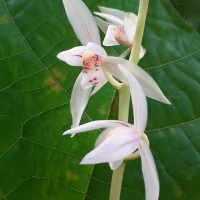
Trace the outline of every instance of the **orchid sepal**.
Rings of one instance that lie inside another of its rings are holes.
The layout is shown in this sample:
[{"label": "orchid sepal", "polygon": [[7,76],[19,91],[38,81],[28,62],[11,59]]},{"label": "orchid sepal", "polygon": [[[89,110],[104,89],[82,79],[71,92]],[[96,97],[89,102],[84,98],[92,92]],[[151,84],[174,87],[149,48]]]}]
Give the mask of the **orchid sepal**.
[{"label": "orchid sepal", "polygon": [[83,45],[87,45],[88,42],[93,42],[100,45],[101,44],[100,39],[100,37],[97,25],[93,16],[88,8],[83,2],[82,0],[63,0],[63,2],[68,19],[74,30],[78,39],[79,39],[82,44]]}]

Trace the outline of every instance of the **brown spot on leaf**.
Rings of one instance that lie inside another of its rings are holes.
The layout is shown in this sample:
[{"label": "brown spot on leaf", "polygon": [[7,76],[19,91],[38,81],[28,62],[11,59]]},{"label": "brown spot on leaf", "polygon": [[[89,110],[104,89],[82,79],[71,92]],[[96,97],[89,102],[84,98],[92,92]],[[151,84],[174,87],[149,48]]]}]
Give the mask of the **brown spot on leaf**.
[{"label": "brown spot on leaf", "polygon": [[71,171],[67,171],[66,176],[68,181],[70,181],[70,182],[78,180],[78,178],[77,174],[76,174]]},{"label": "brown spot on leaf", "polygon": [[62,81],[66,80],[65,79],[65,75],[62,73],[64,72],[62,72],[57,69],[53,69],[52,72],[53,75],[58,79]]},{"label": "brown spot on leaf", "polygon": [[3,25],[8,23],[9,21],[8,17],[5,15],[1,16],[0,17],[0,25]]},{"label": "brown spot on leaf", "polygon": [[183,198],[184,194],[184,193],[181,187],[177,185],[176,184],[174,188],[175,192],[174,190],[175,197],[178,199],[181,199],[182,196]]},{"label": "brown spot on leaf", "polygon": [[105,115],[107,111],[106,110],[105,106],[103,105],[99,108],[99,112],[101,115]]},{"label": "brown spot on leaf", "polygon": [[61,86],[59,84],[54,78],[50,77],[46,80],[45,80],[44,84],[47,86],[50,86],[53,91],[60,92],[61,90]]}]

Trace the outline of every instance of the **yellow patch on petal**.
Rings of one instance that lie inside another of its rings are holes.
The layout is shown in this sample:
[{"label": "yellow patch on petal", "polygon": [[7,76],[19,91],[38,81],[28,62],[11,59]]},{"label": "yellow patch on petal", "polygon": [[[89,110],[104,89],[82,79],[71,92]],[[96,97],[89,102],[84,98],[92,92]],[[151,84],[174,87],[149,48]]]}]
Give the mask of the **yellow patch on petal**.
[{"label": "yellow patch on petal", "polygon": [[92,59],[90,58],[94,55],[89,51],[85,51],[82,56],[83,60],[86,61],[90,59]]}]

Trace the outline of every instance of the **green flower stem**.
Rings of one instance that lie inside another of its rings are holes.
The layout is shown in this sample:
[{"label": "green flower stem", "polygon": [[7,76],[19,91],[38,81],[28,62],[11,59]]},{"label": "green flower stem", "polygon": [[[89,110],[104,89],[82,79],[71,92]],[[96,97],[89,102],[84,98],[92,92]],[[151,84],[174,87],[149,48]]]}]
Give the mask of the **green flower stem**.
[{"label": "green flower stem", "polygon": [[130,93],[129,88],[127,85],[123,84],[122,83],[122,87],[118,90],[119,94],[119,107],[118,120],[126,122],[128,122],[129,112],[130,97]]},{"label": "green flower stem", "polygon": [[[138,15],[138,19],[135,36],[129,60],[135,64],[139,63],[139,54],[144,31],[145,24],[148,6],[149,0],[140,0]],[[135,153],[134,155],[123,162],[120,167],[113,171],[111,185],[110,193],[110,197],[109,200],[118,200],[120,199],[121,189],[124,171],[126,163],[130,158],[130,160],[134,159],[138,157],[138,153]],[[119,112],[118,119],[125,122],[128,122],[129,107],[130,99],[130,92],[128,87],[127,86],[123,84],[121,88],[117,91],[119,91]]]},{"label": "green flower stem", "polygon": [[149,0],[140,0],[140,2],[138,14],[138,20],[136,30],[134,41],[131,52],[129,60],[135,64],[137,64],[139,60],[139,54],[141,46],[141,44],[143,36],[144,30],[146,19],[147,12],[148,8]]},{"label": "green flower stem", "polygon": [[124,161],[117,169],[113,171],[112,177],[112,181],[110,191],[110,199],[108,200],[118,200],[120,199],[121,189],[123,177],[125,167],[126,163]]}]

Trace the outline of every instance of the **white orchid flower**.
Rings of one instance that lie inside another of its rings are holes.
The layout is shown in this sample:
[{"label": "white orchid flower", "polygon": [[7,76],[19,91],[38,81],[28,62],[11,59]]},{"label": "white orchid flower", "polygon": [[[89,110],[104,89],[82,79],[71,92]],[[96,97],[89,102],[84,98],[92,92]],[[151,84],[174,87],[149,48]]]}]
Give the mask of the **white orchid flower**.
[{"label": "white orchid flower", "polygon": [[[78,126],[80,122],[81,117],[86,106],[88,102],[90,96],[97,92],[107,81],[107,79],[104,74],[102,66],[107,57],[108,57],[104,49],[100,46],[91,42],[89,42],[86,46],[82,46],[76,47],[66,51],[63,51],[56,56],[61,60],[72,66],[82,66],[83,68],[82,72],[81,72],[76,81],[72,93],[71,98],[70,105],[73,121],[73,127]],[[114,81],[114,85],[117,86],[118,83],[110,76],[111,82]]]},{"label": "white orchid flower", "polygon": [[[90,55],[90,47],[93,46],[87,43],[92,42],[98,45],[101,45],[99,31],[97,25],[93,16],[88,8],[82,0],[63,0],[63,2],[68,19],[73,28],[75,32],[77,37],[80,41],[83,46],[74,48],[70,50],[62,52],[57,55],[58,58],[64,61],[68,64],[74,66],[83,66],[86,68],[80,74],[75,82],[71,97],[70,103],[70,107],[72,115],[73,125],[71,126],[78,126],[83,112],[88,102],[90,94],[91,94],[92,86],[96,85],[96,90],[102,86],[106,82],[107,82],[103,74],[102,69],[98,66],[101,62],[100,58],[96,54]],[[92,66],[92,63],[90,64],[90,61],[95,63],[96,67],[94,70],[91,70]],[[100,84],[98,84],[96,78],[101,80]],[[88,65],[91,65],[90,69],[88,69]],[[100,73],[95,73],[95,69],[97,71]],[[92,72],[86,75],[88,71]],[[103,54],[105,53],[103,49]],[[95,75],[97,74],[97,78]],[[89,45],[86,47],[87,44]]]},{"label": "white orchid flower", "polygon": [[56,56],[61,60],[72,66],[82,66],[83,68],[74,85],[72,92],[70,103],[70,107],[72,115],[72,119],[73,123],[72,127],[75,127],[79,125],[82,115],[89,100],[89,97],[95,93],[108,81],[117,88],[119,88],[121,84],[116,81],[112,76],[112,75],[123,82],[129,85],[125,76],[120,70],[118,64],[128,68],[133,76],[135,76],[144,89],[146,95],[154,99],[161,101],[165,103],[169,103],[168,101],[153,79],[143,70],[138,67],[138,66],[131,63],[124,59],[115,57],[108,57],[104,49],[99,45],[100,43],[98,28],[92,15],[89,10],[84,3],[80,0],[63,0],[64,6],[70,22],[72,25],[78,38],[84,46],[78,46],[66,51],[61,52]]},{"label": "white orchid flower", "polygon": [[[127,81],[127,75],[121,72],[119,65],[121,64],[121,68],[127,68],[132,76],[135,76],[143,88],[145,95],[149,97],[160,101],[164,103],[169,103],[169,102],[160,89],[154,80],[142,69],[136,65],[122,58],[113,57],[107,56],[105,50],[100,46],[93,43],[89,43],[85,46],[81,46],[70,49],[72,50],[63,51],[56,56],[61,60],[72,66],[82,66],[83,69],[76,81],[73,89],[70,104],[73,121],[73,127],[78,126],[80,122],[81,117],[91,95],[95,93],[108,81],[117,88],[121,86],[112,76],[113,76],[129,86],[133,84],[129,81]],[[131,97],[132,96],[137,94],[131,93]]]},{"label": "white orchid flower", "polygon": [[[103,7],[100,6],[99,8],[101,12],[93,12],[97,15],[105,19],[107,21],[105,21],[98,17],[95,17],[97,24],[102,31],[106,34],[103,43],[104,46],[113,46],[122,44],[122,45],[130,47],[133,44],[136,30],[137,21],[137,17],[134,13],[121,11],[121,10]],[[144,55],[146,51],[142,46],[140,50],[139,56],[140,60]],[[131,48],[128,48],[129,53]]]},{"label": "white orchid flower", "polygon": [[132,97],[132,101],[134,113],[134,125],[120,121],[114,120],[103,120],[90,122],[86,124],[76,127],[64,132],[64,135],[69,134],[79,133],[102,128],[106,128],[99,136],[96,141],[95,148],[90,152],[82,159],[81,164],[93,164],[104,163],[108,162],[110,166],[113,170],[118,168],[122,163],[124,158],[130,155],[138,149],[141,158],[142,164],[142,168],[145,184],[146,196],[146,200],[157,200],[159,195],[159,182],[156,168],[154,160],[150,150],[148,141],[144,140],[147,136],[143,133],[146,127],[147,115],[147,107],[146,98],[144,93],[140,85],[136,79],[130,74],[128,70],[121,67],[119,67],[120,71],[126,76],[126,81],[130,83],[130,87],[131,93],[136,94]]}]

